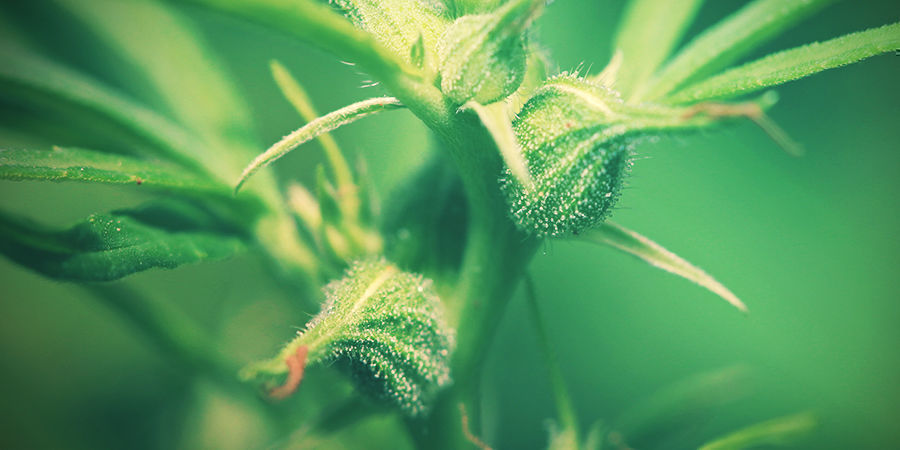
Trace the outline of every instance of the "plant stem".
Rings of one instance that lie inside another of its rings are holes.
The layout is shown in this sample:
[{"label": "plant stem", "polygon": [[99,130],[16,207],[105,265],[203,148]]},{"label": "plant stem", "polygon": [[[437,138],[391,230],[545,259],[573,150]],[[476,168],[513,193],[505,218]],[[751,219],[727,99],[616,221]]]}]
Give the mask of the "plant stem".
[{"label": "plant stem", "polygon": [[518,281],[537,247],[538,240],[530,238],[518,229],[508,216],[508,206],[499,189],[498,179],[503,164],[493,140],[480,123],[476,114],[467,112],[453,116],[451,126],[437,130],[461,176],[469,205],[470,217],[468,237],[458,280],[452,298],[446,299],[452,322],[457,328],[457,347],[454,354],[452,366],[454,385],[443,394],[425,423],[417,422],[409,424],[416,443],[420,448],[464,448],[470,445],[462,429],[464,410],[471,433],[478,436],[480,369],[501,317]]}]

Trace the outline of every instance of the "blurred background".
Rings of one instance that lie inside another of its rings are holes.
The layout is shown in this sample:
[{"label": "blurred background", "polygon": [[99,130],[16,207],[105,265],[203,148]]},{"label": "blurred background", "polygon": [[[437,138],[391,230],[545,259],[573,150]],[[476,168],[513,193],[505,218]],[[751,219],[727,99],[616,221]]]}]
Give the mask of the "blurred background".
[{"label": "blurred background", "polygon": [[[687,448],[738,427],[800,411],[814,411],[821,423],[813,435],[799,443],[801,448],[887,448],[900,446],[900,217],[900,57],[887,55],[780,87],[781,100],[770,115],[808,150],[804,158],[790,158],[750,121],[694,135],[667,136],[643,145],[613,220],[647,236],[711,273],[746,302],[751,314],[744,316],[707,291],[610,249],[554,240],[543,245],[531,267],[547,326],[584,428],[598,421],[614,428],[679,381],[741,378],[740,389],[728,387],[708,400],[724,404],[711,415],[693,415],[688,406],[652,430],[662,448]],[[8,448],[239,448],[252,441],[260,420],[181,373],[86,291],[73,285],[50,281],[0,258],[0,446]],[[138,274],[127,279],[128,286],[180,309],[216,333],[222,350],[246,360],[266,356],[307,320],[276,285],[259,258],[249,255],[228,261]],[[268,60],[280,59],[308,89],[321,112],[380,93],[378,87],[362,88],[368,78],[322,52],[232,20],[188,8],[210,45],[218,51],[251,105],[262,143],[272,143],[301,123],[269,77]],[[544,448],[553,411],[549,385],[523,295],[512,300],[486,364],[484,440],[499,448]],[[14,39],[24,31],[44,51],[152,103],[152,99],[127,67],[121,67],[87,30],[47,2],[9,2],[0,7],[0,39]],[[347,152],[365,159],[382,199],[427,158],[432,140],[427,129],[405,110],[372,117],[334,133]],[[554,2],[537,24],[536,35],[560,70],[603,66],[610,56],[609,43],[624,1],[567,0]],[[145,198],[131,190],[80,185],[0,182],[0,208],[62,226],[96,211],[138,204]],[[760,50],[760,54],[899,20],[898,2],[887,0],[835,4]],[[67,136],[49,117],[5,103],[0,114],[0,145],[5,148],[52,145]],[[285,179],[309,180],[322,157],[315,143],[282,159],[274,168]],[[691,30],[692,35],[738,8],[743,1],[708,1]],[[367,426],[367,443],[376,442],[378,426]]]}]

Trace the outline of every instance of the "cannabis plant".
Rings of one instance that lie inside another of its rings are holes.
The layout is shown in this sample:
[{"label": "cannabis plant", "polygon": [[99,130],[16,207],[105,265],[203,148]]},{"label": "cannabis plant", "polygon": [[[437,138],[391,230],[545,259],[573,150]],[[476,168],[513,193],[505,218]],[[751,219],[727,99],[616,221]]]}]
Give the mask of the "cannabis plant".
[{"label": "cannabis plant", "polygon": [[[527,269],[535,252],[559,240],[587,241],[620,250],[708,289],[745,314],[749,308],[715,278],[643,235],[611,220],[637,154],[660,136],[683,135],[695,140],[735,122],[750,121],[790,155],[803,151],[766,113],[778,103],[773,86],[900,49],[900,22],[756,57],[756,50],[829,4],[828,0],[753,0],[695,36],[687,33],[703,1],[630,0],[614,35],[610,61],[559,71],[532,28],[549,6],[545,0],[195,0],[188,2],[89,0],[59,0],[46,7],[87,29],[142,89],[118,86],[102,73],[89,73],[47,53],[24,28],[8,27],[0,51],[0,95],[11,124],[20,110],[52,118],[53,129],[22,128],[23,135],[54,136],[54,146],[25,148],[7,143],[0,154],[0,179],[102,184],[148,194],[145,204],[97,212],[66,228],[49,227],[9,213],[0,214],[0,250],[7,258],[46,277],[81,284],[164,351],[178,367],[215,384],[259,424],[259,440],[234,446],[347,445],[341,432],[366,417],[386,417],[379,425],[396,443],[404,433],[418,448],[488,448],[481,410],[480,370],[510,297],[524,284],[557,406],[548,440],[550,449],[630,448],[637,440],[627,427],[583,427],[599,418],[576,416]],[[285,64],[270,62],[271,79],[298,113],[298,127],[273,144],[260,142],[253,128],[268,112],[250,110],[217,58],[198,35],[189,17],[200,14],[224,16],[316,46],[368,76],[383,94],[322,114]],[[252,362],[221,350],[206,328],[187,319],[180,310],[113,281],[143,271],[236,257],[257,253],[291,302],[298,329],[272,329],[287,343]],[[438,151],[389,196],[377,195],[363,165],[352,163],[330,132],[367,116],[405,108],[431,130]],[[706,449],[739,448],[784,441],[813,427],[813,416],[803,413],[760,423],[719,438],[706,435]],[[316,140],[326,156],[313,177],[277,180],[269,165]],[[732,377],[730,372],[700,379],[675,396],[713,389]],[[140,89],[154,93],[152,102],[138,101]]]}]

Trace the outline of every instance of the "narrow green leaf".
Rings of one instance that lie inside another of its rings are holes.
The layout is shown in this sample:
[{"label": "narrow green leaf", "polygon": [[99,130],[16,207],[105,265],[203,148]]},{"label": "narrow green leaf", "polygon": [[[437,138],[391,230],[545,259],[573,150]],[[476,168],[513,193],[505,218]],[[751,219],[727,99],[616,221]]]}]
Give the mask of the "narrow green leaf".
[{"label": "narrow green leaf", "polygon": [[240,96],[228,75],[226,68],[216,55],[206,47],[200,35],[189,22],[164,2],[145,0],[94,0],[90,1],[60,0],[60,4],[79,19],[105,42],[122,63],[133,66],[135,75],[144,79],[128,80],[132,83],[143,81],[148,83],[162,104],[170,109],[177,120],[199,135],[209,145],[195,151],[203,164],[224,179],[233,179],[240,171],[246,159],[258,145],[249,108]]},{"label": "narrow green leaf", "polygon": [[181,202],[156,202],[138,209],[114,211],[108,214],[96,214],[66,230],[52,230],[25,220],[0,213],[0,251],[15,262],[52,278],[84,282],[109,281],[152,268],[174,268],[180,265],[209,260],[220,260],[240,252],[244,247],[240,234],[226,225],[221,219],[194,206]]},{"label": "narrow green leaf", "polygon": [[814,415],[807,412],[774,419],[745,428],[701,446],[699,450],[735,450],[759,447],[765,445],[787,445],[806,435],[816,427],[817,422]]},{"label": "narrow green leaf", "polygon": [[581,235],[581,239],[590,242],[607,245],[633,255],[656,267],[680,276],[694,282],[718,295],[743,312],[747,312],[747,308],[733,293],[707,273],[647,238],[635,232],[610,222],[605,222],[598,227]]},{"label": "narrow green leaf", "polygon": [[628,97],[631,92],[645,82],[665,60],[678,43],[693,19],[703,0],[674,1],[670,0],[631,0],[628,5],[613,45],[613,53],[621,54],[622,61],[613,87]]},{"label": "narrow green leaf", "polygon": [[672,95],[665,101],[673,103],[686,103],[739,96],[790,81],[806,77],[821,71],[846,65],[883,53],[900,50],[900,22],[872,29],[853,33],[819,43],[814,43],[775,53],[687,87]]},{"label": "narrow green leaf", "polygon": [[184,165],[200,170],[205,170],[196,158],[196,153],[204,151],[204,147],[195,137],[161,116],[90,77],[52,62],[37,55],[6,46],[0,45],[0,60],[5,61],[0,66],[0,96],[31,99],[35,96],[52,105],[74,107],[76,112],[97,116],[129,132],[159,151],[156,156],[174,160]]},{"label": "narrow green leaf", "polygon": [[[276,60],[271,60],[270,67],[273,77],[282,93],[297,111],[303,120],[308,123],[313,121],[320,116],[306,91],[284,66]],[[324,132],[317,135],[316,138],[322,146],[334,174],[337,185],[342,189],[351,189],[354,184],[352,173],[346,160],[337,143],[330,133]]]},{"label": "narrow green leaf", "polygon": [[394,109],[402,107],[401,103],[394,97],[379,97],[355,103],[314,120],[285,137],[257,157],[244,170],[235,188],[235,192],[256,172],[300,145],[314,138],[320,134],[330,131],[369,115],[386,110]]},{"label": "narrow green leaf", "polygon": [[0,149],[0,179],[15,180],[72,181],[140,186],[149,189],[189,193],[204,193],[220,195],[224,197],[230,195],[230,190],[226,185],[184,169],[164,162],[143,160],[127,156],[77,148],[68,148],[54,147],[54,150],[40,150]]},{"label": "narrow green leaf", "polygon": [[482,105],[473,101],[465,103],[464,108],[474,111],[493,138],[507,167],[520,184],[526,189],[534,189],[534,184],[521,149],[519,145],[511,122],[507,104],[503,102],[498,102],[488,106]]},{"label": "narrow green leaf", "polygon": [[802,20],[813,14],[835,0],[805,0],[801,1],[769,0],[755,0],[704,32],[694,39],[669,62],[664,68],[636,93],[635,98],[639,100],[656,100],[670,93],[687,82],[712,74],[726,67]]}]

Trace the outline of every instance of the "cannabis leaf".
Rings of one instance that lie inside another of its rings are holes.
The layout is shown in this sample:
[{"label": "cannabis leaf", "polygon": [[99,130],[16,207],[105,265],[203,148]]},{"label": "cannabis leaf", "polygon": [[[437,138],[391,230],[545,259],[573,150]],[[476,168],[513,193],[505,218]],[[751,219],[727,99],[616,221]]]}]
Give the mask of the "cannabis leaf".
[{"label": "cannabis leaf", "polygon": [[11,259],[44,275],[59,279],[84,282],[109,281],[152,268],[172,268],[185,264],[209,260],[220,260],[240,252],[245,248],[244,237],[219,217],[195,205],[178,201],[159,201],[135,209],[119,210],[106,214],[95,214],[66,230],[53,230],[18,217],[0,214],[0,251]]}]

